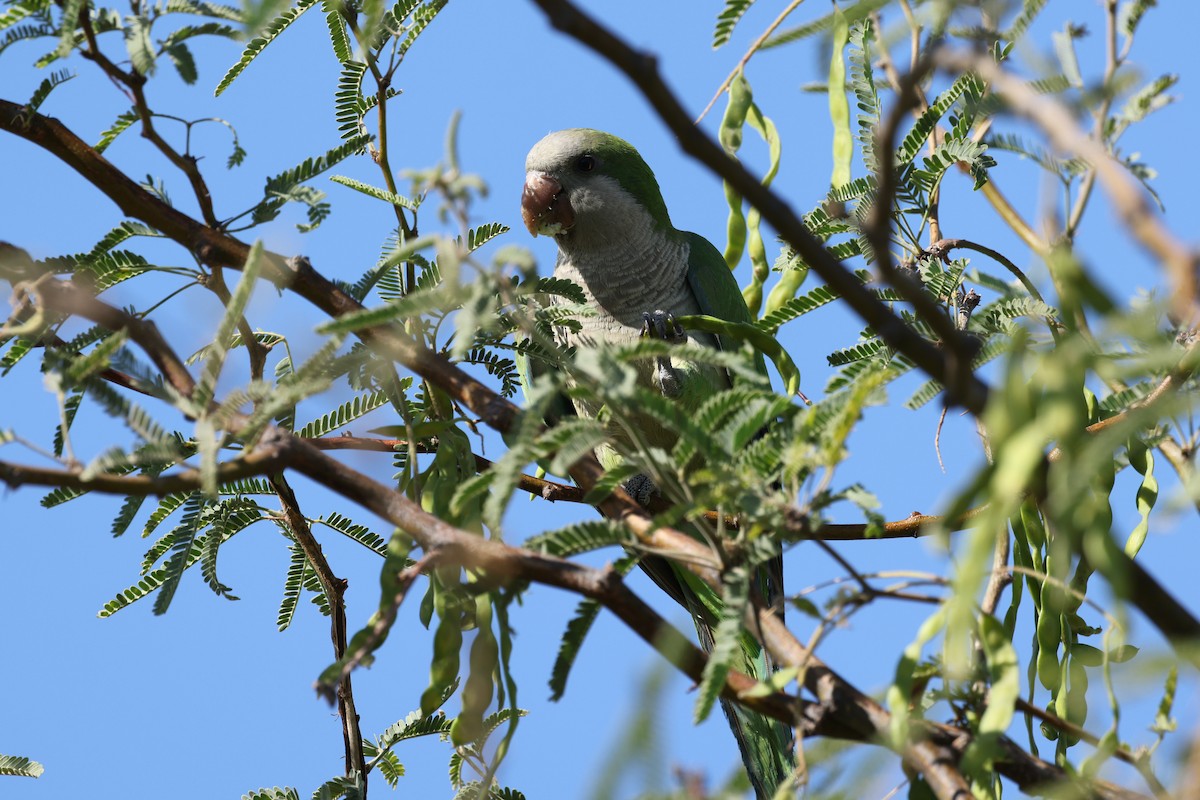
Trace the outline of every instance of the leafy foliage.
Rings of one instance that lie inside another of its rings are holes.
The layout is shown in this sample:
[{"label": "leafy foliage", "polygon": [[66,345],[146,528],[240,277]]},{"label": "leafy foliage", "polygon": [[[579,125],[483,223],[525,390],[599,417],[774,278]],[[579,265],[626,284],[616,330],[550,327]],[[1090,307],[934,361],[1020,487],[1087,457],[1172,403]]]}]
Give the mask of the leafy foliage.
[{"label": "leafy foliage", "polygon": [[713,37],[712,49],[716,49],[727,43],[731,37],[733,30],[755,0],[725,0],[724,7],[718,17]]},{"label": "leafy foliage", "polygon": [[[799,25],[765,30],[732,73],[719,141],[730,156],[765,165],[760,182],[770,189],[785,157],[814,164],[829,156],[795,147],[767,113],[777,99],[757,86],[756,54],[829,32],[835,52],[827,78],[836,175],[827,194],[806,199],[803,236],[770,249],[760,223],[788,205],[749,207],[729,182],[726,266],[751,265],[743,290],[749,323],[685,315],[690,341],[595,341],[596,293],[560,276],[538,277],[532,255],[507,241],[508,226],[476,218],[487,184],[460,163],[455,116],[438,163],[412,170],[402,127],[431,123],[389,108],[428,77],[405,67],[406,56],[432,25],[448,27],[437,58],[453,55],[447,0],[320,2],[337,79],[328,117],[338,131],[300,163],[267,179],[260,199],[219,220],[230,199],[210,176],[207,145],[192,129],[203,121],[224,125],[234,141],[228,167],[248,159],[231,122],[150,107],[169,61],[182,84],[197,83],[215,42],[246,41],[214,89],[219,96],[316,2],[229,5],[183,0],[102,9],[82,0],[11,0],[0,14],[0,56],[10,58],[32,40],[50,40],[34,67],[67,60],[101,71],[127,95],[90,151],[63,137],[49,148],[114,199],[124,215],[84,252],[34,260],[0,247],[0,275],[13,286],[13,314],[0,330],[0,379],[19,382],[35,372],[55,418],[41,445],[17,414],[0,433],[6,453],[31,448],[52,466],[2,473],[9,484],[48,482],[47,509],[89,495],[125,491],[109,527],[115,537],[139,525],[150,541],[137,578],[102,606],[102,618],[153,595],[152,613],[165,613],[193,567],[215,596],[236,601],[221,547],[261,519],[275,523],[286,559],[275,625],[286,631],[310,601],[334,628],[336,647],[318,687],[340,698],[360,665],[387,669],[396,652],[382,646],[406,613],[431,630],[429,681],[416,710],[360,745],[364,760],[315,788],[314,797],[361,797],[372,774],[400,788],[405,741],[433,737],[447,744],[450,787],[460,797],[522,798],[495,779],[509,750],[520,746],[511,603],[537,603],[529,580],[556,582],[585,595],[566,626],[548,680],[557,701],[605,604],[661,635],[669,624],[632,601],[622,578],[640,564],[697,619],[707,658],[667,653],[696,679],[695,720],[708,718],[736,670],[759,681],[737,699],[813,692],[837,731],[838,713],[812,681],[831,680],[840,704],[860,693],[798,665],[752,675],[764,651],[747,616],[782,590],[768,568],[776,555],[824,538],[895,536],[873,491],[878,472],[908,469],[860,423],[927,426],[936,447],[956,436],[954,483],[916,477],[905,485],[945,498],[932,550],[942,572],[868,574],[828,546],[835,573],[789,576],[790,605],[817,624],[816,647],[883,600],[936,607],[906,631],[907,648],[877,657],[893,664],[878,738],[906,748],[923,719],[950,720],[964,743],[958,769],[977,797],[999,797],[999,774],[1039,748],[1079,792],[1117,755],[1154,780],[1150,755],[1171,733],[1179,673],[1168,668],[1148,743],[1130,742],[1120,664],[1139,657],[1147,675],[1160,666],[1126,640],[1129,607],[1166,626],[1132,560],[1155,550],[1160,517],[1194,501],[1194,337],[1176,296],[1117,299],[1095,275],[1111,255],[1083,247],[1081,220],[1112,174],[1135,177],[1155,199],[1155,170],[1121,138],[1175,101],[1176,73],[1136,78],[1128,56],[1153,0],[1130,0],[1101,9],[1112,37],[1101,70],[1086,62],[1085,26],[1067,19],[1048,38],[1056,63],[1032,71],[1047,0],[1016,4],[847,2],[831,12],[791,3]],[[378,200],[387,230],[357,230],[371,256],[327,281],[318,266],[232,241],[231,234],[276,220],[293,201],[306,209],[300,232],[315,231],[338,202]],[[540,493],[602,508],[510,546],[518,497]],[[1028,159],[1056,178],[1043,232],[1022,221],[1022,197],[998,191],[1014,159]],[[346,506],[314,518],[307,489],[295,496],[282,477],[295,472],[338,485],[349,500],[398,528],[381,536]],[[223,305],[183,363],[172,355],[185,292],[211,292]],[[135,123],[172,173],[133,179],[120,172],[128,153],[100,158]],[[346,609],[340,571],[343,557],[379,559],[379,601]],[[50,96],[73,74],[48,70],[4,130],[49,129]],[[1042,264],[1024,274],[1022,249],[1001,254],[977,219],[987,202]],[[1138,197],[1135,237],[1153,253],[1189,252]],[[803,405],[791,395],[800,374],[779,339],[800,340],[822,369]],[[292,303],[298,293],[329,315],[258,329],[265,305]],[[923,66],[935,47],[975,58],[957,75],[935,70],[907,88],[905,70]],[[747,20],[752,0],[725,0],[711,42],[720,49]],[[1060,137],[1036,109],[1061,107],[1067,119],[1096,119],[1094,130]],[[965,405],[984,446],[964,462],[953,407]],[[665,367],[715,378],[696,396],[675,397]],[[556,482],[591,473],[593,455],[609,469],[586,493]],[[38,777],[40,763],[0,755],[0,774]],[[650,754],[648,703],[625,743]],[[687,532],[695,552],[660,548],[662,527]],[[351,471],[390,457],[392,485]],[[252,800],[300,798],[297,788],[266,788],[244,795]],[[331,435],[372,415],[384,421],[366,435]],[[1015,90],[985,76],[1037,73]],[[624,503],[628,493],[656,514],[649,524]],[[315,181],[341,164],[334,189],[330,198]],[[771,357],[785,390],[772,389],[763,356]],[[835,307],[856,319],[848,335],[831,314]],[[336,533],[362,548],[321,548]],[[754,734],[774,723],[738,713]],[[711,796],[745,794],[741,777]],[[1024,721],[1028,745],[1004,739]],[[910,795],[929,790],[914,768]]]},{"label": "leafy foliage", "polygon": [[5,776],[40,777],[44,771],[44,767],[37,762],[24,757],[0,755],[0,774]]},{"label": "leafy foliage", "polygon": [[279,36],[305,12],[315,4],[316,0],[298,0],[295,6],[289,7],[268,24],[261,33],[250,40],[238,61],[230,68],[214,90],[214,95],[219,96],[249,65],[267,46]]}]

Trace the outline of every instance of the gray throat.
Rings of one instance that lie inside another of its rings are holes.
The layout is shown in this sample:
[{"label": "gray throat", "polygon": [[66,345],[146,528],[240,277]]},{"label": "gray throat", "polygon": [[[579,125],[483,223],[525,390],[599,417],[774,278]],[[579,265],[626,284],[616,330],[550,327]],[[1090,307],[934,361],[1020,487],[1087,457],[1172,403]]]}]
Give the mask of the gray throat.
[{"label": "gray throat", "polygon": [[630,231],[621,239],[601,248],[589,247],[584,253],[562,242],[554,276],[573,281],[584,290],[588,304],[596,308],[597,316],[581,318],[581,339],[619,341],[637,337],[643,323],[643,313],[661,310],[677,315],[698,313],[699,309],[687,280],[689,246],[683,237],[670,237],[657,230]]}]

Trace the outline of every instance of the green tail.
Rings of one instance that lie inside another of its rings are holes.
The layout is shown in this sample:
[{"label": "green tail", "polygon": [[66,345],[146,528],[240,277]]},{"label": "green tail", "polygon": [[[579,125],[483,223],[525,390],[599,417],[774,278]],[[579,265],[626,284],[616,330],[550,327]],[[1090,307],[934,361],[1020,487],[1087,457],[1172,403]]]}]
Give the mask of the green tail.
[{"label": "green tail", "polygon": [[[772,718],[768,718],[722,698],[720,704],[736,741],[757,800],[772,800],[778,789],[792,778],[794,771],[794,734],[790,727]],[[642,569],[665,591],[690,612],[695,623],[700,645],[707,653],[713,649],[713,627],[720,611],[721,601],[716,593],[692,574],[660,559],[648,558],[639,563]],[[774,670],[759,642],[743,631],[741,645],[731,667],[752,678],[764,681]],[[763,593],[774,606],[782,595],[781,567],[774,563],[770,568],[764,569],[759,581]]]}]

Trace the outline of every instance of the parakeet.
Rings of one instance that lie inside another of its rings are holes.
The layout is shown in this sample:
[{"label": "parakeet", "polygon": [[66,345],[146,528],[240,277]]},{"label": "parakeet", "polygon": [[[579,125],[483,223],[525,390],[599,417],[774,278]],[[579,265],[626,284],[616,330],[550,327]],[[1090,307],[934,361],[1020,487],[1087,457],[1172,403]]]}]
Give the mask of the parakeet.
[{"label": "parakeet", "polygon": [[[521,215],[531,234],[553,236],[559,249],[554,276],[578,284],[595,314],[579,318],[580,330],[564,334],[563,344],[582,349],[600,341],[621,345],[649,335],[672,342],[694,341],[710,347],[731,349],[737,345],[705,332],[684,333],[675,320],[676,316],[703,314],[734,322],[752,321],[735,279],[717,249],[702,236],[673,228],[654,173],[632,145],[614,135],[590,129],[568,129],[549,134],[535,145],[527,157]],[[769,799],[792,772],[791,730],[783,725],[722,702],[759,800]],[[639,365],[637,380],[677,402],[684,413],[697,409],[705,400],[732,385],[725,369],[669,356]],[[708,589],[667,564],[646,560],[643,565],[659,585],[688,608],[695,620],[701,644],[711,648],[715,592],[699,598],[696,592]],[[746,636],[735,668],[763,680],[770,667],[758,643]],[[670,450],[674,436],[649,416],[635,420],[639,434],[652,444]],[[782,596],[782,571],[778,563],[765,569],[758,583],[770,600]],[[607,470],[621,461],[613,447],[602,447],[596,454]],[[602,409],[587,401],[575,400],[575,412],[586,417],[600,417]],[[765,363],[758,356],[759,369],[765,374]]]}]

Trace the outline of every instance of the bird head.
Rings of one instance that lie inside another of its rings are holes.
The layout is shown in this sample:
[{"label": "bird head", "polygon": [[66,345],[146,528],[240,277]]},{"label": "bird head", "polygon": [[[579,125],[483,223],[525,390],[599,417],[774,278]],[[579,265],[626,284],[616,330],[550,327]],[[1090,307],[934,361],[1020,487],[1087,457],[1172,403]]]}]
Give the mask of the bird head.
[{"label": "bird head", "polygon": [[549,134],[534,146],[526,160],[526,177],[522,198],[522,217],[531,234],[554,236],[561,246],[587,246],[604,241],[616,241],[631,225],[648,223],[655,228],[671,229],[670,221],[655,176],[638,152],[627,142],[613,135],[590,129],[569,129]]}]

